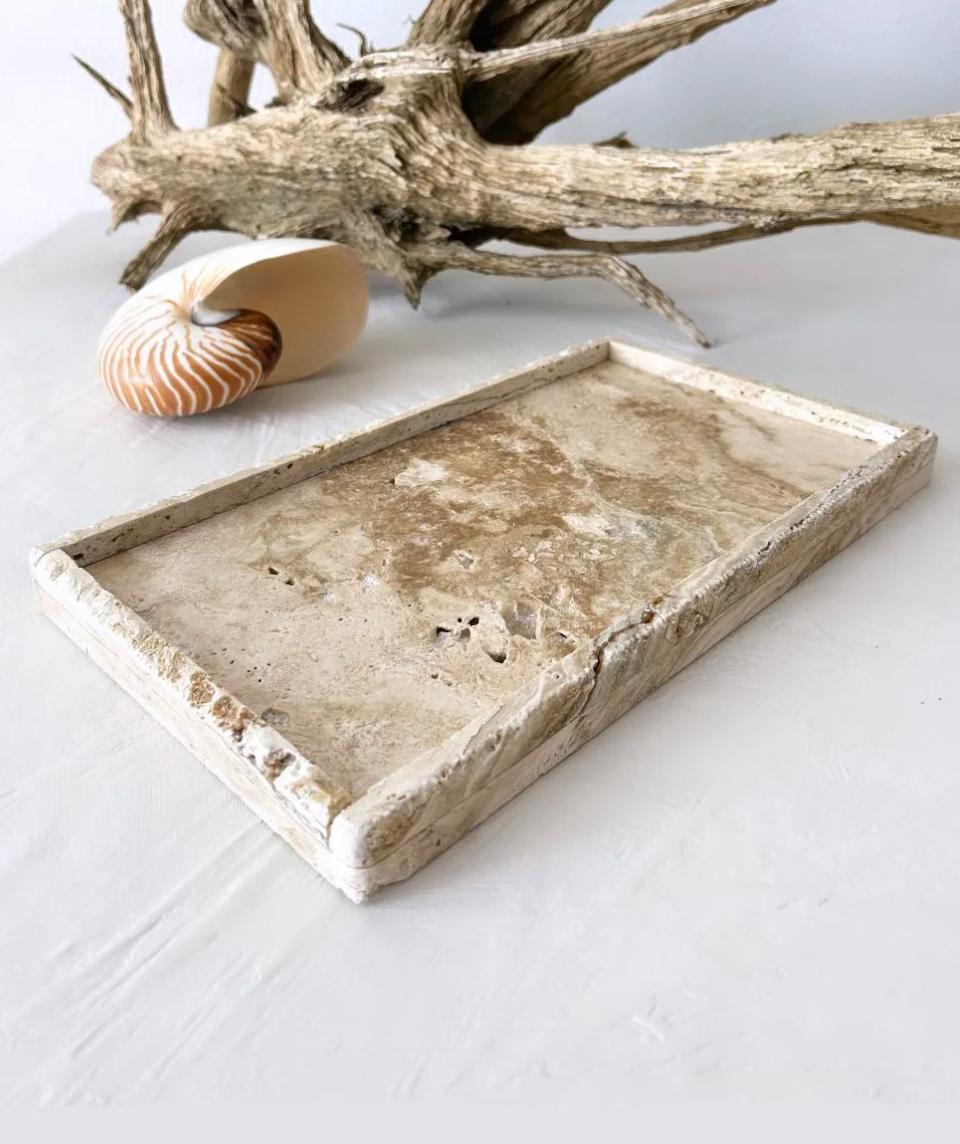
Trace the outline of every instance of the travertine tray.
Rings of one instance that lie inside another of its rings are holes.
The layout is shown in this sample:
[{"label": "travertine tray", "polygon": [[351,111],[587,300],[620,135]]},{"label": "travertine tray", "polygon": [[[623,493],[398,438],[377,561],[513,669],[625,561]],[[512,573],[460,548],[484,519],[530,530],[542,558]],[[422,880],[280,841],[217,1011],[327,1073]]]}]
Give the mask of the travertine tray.
[{"label": "travertine tray", "polygon": [[416,870],[699,655],[870,527],[929,481],[936,441],[930,432],[859,414],[647,350],[607,341],[577,348],[486,386],[75,534],[34,554],[34,576],[42,608],[328,880],[355,900]]}]

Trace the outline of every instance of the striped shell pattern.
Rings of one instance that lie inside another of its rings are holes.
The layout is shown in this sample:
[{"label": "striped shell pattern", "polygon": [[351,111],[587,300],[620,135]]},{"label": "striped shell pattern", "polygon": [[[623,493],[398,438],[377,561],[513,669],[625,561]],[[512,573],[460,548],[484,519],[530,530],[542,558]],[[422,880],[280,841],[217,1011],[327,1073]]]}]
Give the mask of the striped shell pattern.
[{"label": "striped shell pattern", "polygon": [[157,277],[122,305],[105,328],[99,344],[99,374],[109,392],[128,409],[153,416],[180,417],[208,412],[238,400],[259,386],[279,384],[312,375],[346,352],[360,334],[366,321],[368,295],[363,269],[355,255],[345,247],[315,239],[266,239],[218,250]]},{"label": "striped shell pattern", "polygon": [[131,410],[159,416],[184,416],[207,412],[233,402],[255,389],[278,361],[282,347],[279,329],[265,314],[243,310],[225,314],[204,311],[202,300],[212,286],[201,268],[187,267],[181,275],[180,297],[156,294],[147,288],[123,305],[102,335],[99,353],[99,374],[113,396]]}]

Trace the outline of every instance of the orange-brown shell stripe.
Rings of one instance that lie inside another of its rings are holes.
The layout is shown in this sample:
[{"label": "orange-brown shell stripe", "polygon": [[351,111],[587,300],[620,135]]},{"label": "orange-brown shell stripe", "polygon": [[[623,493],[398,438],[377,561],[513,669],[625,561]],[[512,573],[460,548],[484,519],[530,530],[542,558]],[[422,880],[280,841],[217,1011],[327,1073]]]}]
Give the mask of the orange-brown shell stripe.
[{"label": "orange-brown shell stripe", "polygon": [[114,397],[131,410],[157,416],[188,416],[219,408],[248,394],[275,366],[282,348],[279,330],[269,318],[255,311],[241,311],[214,325],[201,325],[191,320],[190,309],[181,300],[145,295],[130,300],[107,327],[100,342],[99,369],[101,378]]}]

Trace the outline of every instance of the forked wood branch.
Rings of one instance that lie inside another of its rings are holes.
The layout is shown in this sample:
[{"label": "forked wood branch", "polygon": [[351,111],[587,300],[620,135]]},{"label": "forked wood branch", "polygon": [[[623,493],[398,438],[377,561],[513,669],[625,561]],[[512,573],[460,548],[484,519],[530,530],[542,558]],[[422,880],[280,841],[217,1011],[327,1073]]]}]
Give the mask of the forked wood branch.
[{"label": "forked wood branch", "polygon": [[207,126],[216,126],[253,113],[248,104],[249,94],[255,66],[255,60],[238,55],[226,48],[221,48],[218,54],[214,80],[209,98]]},{"label": "forked wood branch", "polygon": [[[863,221],[960,238],[960,116],[842,127],[826,133],[675,152],[632,147],[620,135],[593,146],[530,146],[539,132],[600,91],[672,50],[775,0],[676,0],[628,26],[590,31],[590,23],[610,0],[430,0],[402,46],[375,52],[364,41],[354,61],[313,23],[307,0],[189,0],[184,18],[192,29],[220,48],[206,129],[178,131],[171,116],[147,0],[120,0],[129,58],[130,98],[86,64],[82,65],[128,113],[131,133],[96,158],[92,179],[111,198],[115,223],[149,212],[162,215],[157,234],[122,274],[125,284],[138,287],[185,235],[200,228],[232,231],[252,237],[294,235],[334,239],[355,247],[366,265],[392,274],[415,305],[425,282],[446,268],[525,277],[599,277],[705,342],[696,326],[624,256],[708,248],[813,226]],[[684,238],[607,241],[569,235],[569,229],[611,226],[641,228],[679,225],[720,227]],[[278,95],[265,109],[248,107],[250,80],[256,62],[272,72]],[[479,249],[498,238],[551,253],[527,256]]]},{"label": "forked wood branch", "polygon": [[131,111],[131,137],[143,143],[159,139],[176,128],[169,107],[162,69],[162,65],[154,34],[150,9],[147,0],[120,0],[120,7],[125,26],[129,75],[133,95]]}]

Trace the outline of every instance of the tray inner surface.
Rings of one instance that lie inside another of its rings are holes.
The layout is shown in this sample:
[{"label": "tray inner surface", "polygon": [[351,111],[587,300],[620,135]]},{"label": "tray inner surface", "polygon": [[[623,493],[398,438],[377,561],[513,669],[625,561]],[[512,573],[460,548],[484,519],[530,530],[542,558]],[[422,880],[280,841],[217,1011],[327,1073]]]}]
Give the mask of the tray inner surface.
[{"label": "tray inner surface", "polygon": [[644,601],[652,599],[870,456],[879,445],[672,383],[608,360],[452,423],[92,565],[89,572],[355,795],[477,717],[494,711],[507,694]]}]

